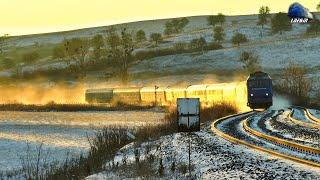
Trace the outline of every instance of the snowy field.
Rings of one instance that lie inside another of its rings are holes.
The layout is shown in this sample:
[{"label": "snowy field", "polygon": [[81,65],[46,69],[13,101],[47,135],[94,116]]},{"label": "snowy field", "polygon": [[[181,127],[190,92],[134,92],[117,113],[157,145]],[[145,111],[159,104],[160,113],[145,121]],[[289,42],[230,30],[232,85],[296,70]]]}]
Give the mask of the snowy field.
[{"label": "snowy field", "polygon": [[292,115],[292,117],[300,121],[302,121],[308,123],[312,123],[314,122],[310,120],[306,115],[304,111],[305,110],[299,109],[294,109],[294,111]]},{"label": "snowy field", "polygon": [[[252,150],[240,145],[236,145],[225,140],[210,132],[208,124],[204,129],[191,135],[191,177],[195,179],[320,179],[320,170],[301,165],[284,160]],[[140,145],[130,144],[121,149],[115,157],[113,162],[107,162],[106,167],[106,171],[86,177],[89,179],[106,179],[141,178],[155,178],[160,177],[159,170],[162,158],[163,174],[162,178],[169,179],[188,179],[188,171],[186,167],[188,167],[188,137],[187,133],[178,133],[169,136],[165,136],[156,141],[144,143]],[[137,151],[139,151],[139,160],[144,162],[146,167],[153,173],[145,174],[141,176],[141,171],[135,170],[136,158]],[[119,167],[113,167],[112,164],[118,164]],[[123,164],[125,158],[126,165]],[[128,171],[129,167],[131,171]]]},{"label": "snowy field", "polygon": [[[242,69],[242,65],[239,61],[239,56],[242,51],[251,51],[256,53],[259,57],[261,65],[264,69],[271,72],[275,72],[287,66],[290,62],[294,62],[300,65],[318,69],[320,65],[318,58],[320,54],[318,50],[318,45],[320,41],[320,37],[304,37],[308,25],[295,24],[291,31],[285,32],[282,35],[278,34],[270,34],[271,25],[266,25],[263,29],[256,25],[257,16],[251,15],[247,16],[234,16],[226,17],[226,22],[223,26],[225,30],[225,40],[223,43],[224,49],[202,53],[190,53],[157,57],[139,62],[130,68],[130,73],[136,73],[151,72],[156,73],[161,72],[194,71],[203,73],[206,72]],[[188,43],[193,39],[203,37],[209,42],[213,42],[213,32],[212,27],[207,24],[206,16],[201,16],[197,17],[188,17],[189,23],[184,29],[182,33],[164,37],[167,43],[159,44],[159,48],[172,47],[179,42]],[[31,45],[36,42],[43,43],[57,43],[61,41],[65,38],[82,37],[92,37],[97,34],[105,34],[106,27],[98,27],[75,31],[31,36],[13,37],[8,44],[15,46],[20,46]],[[163,33],[165,25],[168,20],[152,20],[150,21],[137,22],[115,25],[119,29],[125,27],[135,32],[140,29],[145,30],[147,38],[153,32]],[[47,62],[41,62],[35,65],[26,66],[21,69],[24,71],[33,71],[39,69],[45,70],[51,68],[66,68],[67,63],[57,60],[51,60]],[[237,47],[232,45],[231,38],[237,32],[245,34],[250,41]],[[11,75],[11,71],[5,70],[0,73],[1,77]],[[154,48],[142,47],[137,50],[150,50]],[[262,31],[262,37],[259,35]]]},{"label": "snowy field", "polygon": [[318,110],[313,109],[309,109],[309,112],[315,117],[319,119],[320,119],[320,111]]},{"label": "snowy field", "polygon": [[[81,153],[85,153],[89,147],[87,137],[91,137],[103,127],[124,127],[133,128],[141,126],[156,125],[160,123],[164,116],[164,113],[156,112],[143,112],[135,111],[119,112],[116,111],[112,112],[28,112],[0,112],[0,172],[21,168],[21,160],[25,158],[29,155],[34,156],[37,151],[36,150],[42,143],[42,147],[45,153],[48,154],[47,158],[51,161],[62,161],[69,157],[74,156]],[[28,154],[28,148],[30,149]]]}]

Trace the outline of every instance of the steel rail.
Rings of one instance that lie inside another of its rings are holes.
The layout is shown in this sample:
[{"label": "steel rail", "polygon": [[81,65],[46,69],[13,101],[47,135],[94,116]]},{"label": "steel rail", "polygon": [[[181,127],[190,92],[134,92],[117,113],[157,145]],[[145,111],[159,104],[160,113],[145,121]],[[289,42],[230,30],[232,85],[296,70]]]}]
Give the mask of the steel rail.
[{"label": "steel rail", "polygon": [[244,145],[253,149],[273,155],[284,159],[303,164],[314,167],[319,168],[320,168],[320,164],[315,162],[303,159],[293,156],[282,153],[272,150],[268,149],[252,144],[249,143],[243,140],[238,139],[227,134],[217,128],[218,124],[225,120],[235,117],[240,116],[245,114],[249,114],[251,112],[245,112],[247,113],[243,113],[229,116],[215,120],[211,125],[211,130],[217,134],[219,136],[231,142],[238,144]]},{"label": "steel rail", "polygon": [[255,130],[249,126],[249,121],[247,118],[246,120],[242,122],[243,128],[248,132],[257,137],[270,141],[275,144],[286,147],[292,150],[296,150],[305,153],[303,152],[309,153],[314,155],[318,155],[320,158],[320,149],[307,146],[303,145],[293,142],[276,137],[265,134]]},{"label": "steel rail", "polygon": [[291,111],[288,115],[288,118],[295,123],[300,125],[303,126],[307,127],[312,128],[320,129],[320,126],[318,124],[306,122],[303,122],[300,120],[293,118],[293,114],[294,112],[293,108],[288,108],[292,110]]}]

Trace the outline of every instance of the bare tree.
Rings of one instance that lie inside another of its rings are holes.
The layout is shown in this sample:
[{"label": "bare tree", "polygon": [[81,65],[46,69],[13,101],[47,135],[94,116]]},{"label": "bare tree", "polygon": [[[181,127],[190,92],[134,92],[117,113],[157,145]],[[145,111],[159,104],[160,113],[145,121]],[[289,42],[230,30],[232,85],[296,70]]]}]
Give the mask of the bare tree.
[{"label": "bare tree", "polygon": [[2,36],[0,36],[0,55],[2,55],[4,51],[4,49],[6,45],[6,40],[9,36],[9,34],[5,34]]},{"label": "bare tree", "polygon": [[126,84],[128,80],[128,70],[129,64],[133,59],[132,53],[134,49],[134,43],[132,33],[128,33],[125,27],[121,32],[121,33],[120,37],[115,30],[116,29],[111,29],[109,30],[107,35],[108,55],[109,59],[117,65],[119,74],[123,83]]},{"label": "bare tree", "polygon": [[162,39],[162,35],[159,33],[152,33],[150,36],[150,40],[156,43],[154,44],[157,46],[160,41],[161,43]]},{"label": "bare tree", "polygon": [[264,28],[264,24],[265,26],[268,22],[268,19],[270,15],[270,10],[268,6],[262,6],[261,8],[260,6],[259,12],[257,25],[261,25],[262,30],[260,30],[260,37],[262,37],[262,31]]},{"label": "bare tree", "polygon": [[75,62],[77,68],[79,68],[81,76],[81,77],[86,75],[85,68],[86,67],[85,64],[87,56],[89,52],[89,43],[86,39],[75,38],[68,40],[66,40],[64,41],[64,45],[66,54],[68,59],[68,63],[70,66],[71,62]]},{"label": "bare tree", "polygon": [[289,63],[291,64],[286,68],[284,70],[282,75],[284,80],[282,84],[282,87],[286,89],[291,94],[297,96],[301,98],[307,98],[312,88],[311,84],[311,80],[306,77],[308,71],[306,67],[302,67],[297,64],[293,63]]},{"label": "bare tree", "polygon": [[91,41],[91,43],[93,47],[93,57],[95,61],[96,62],[100,61],[103,56],[103,48],[105,45],[103,36],[99,34],[99,35],[94,36]]},{"label": "bare tree", "polygon": [[268,18],[270,15],[270,8],[267,6],[262,6],[261,8],[260,6],[259,12],[257,25],[261,25],[261,26],[263,30],[264,24],[265,26],[268,22]]}]

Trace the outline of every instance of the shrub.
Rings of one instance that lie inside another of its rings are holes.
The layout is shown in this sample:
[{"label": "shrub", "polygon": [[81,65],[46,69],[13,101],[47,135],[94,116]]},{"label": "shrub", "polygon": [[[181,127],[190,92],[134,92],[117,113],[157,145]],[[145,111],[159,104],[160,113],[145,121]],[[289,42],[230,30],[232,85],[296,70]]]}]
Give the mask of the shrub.
[{"label": "shrub", "polygon": [[241,42],[242,43],[248,42],[248,40],[244,34],[240,33],[236,33],[232,38],[232,43],[239,46]]},{"label": "shrub", "polygon": [[218,26],[214,28],[214,39],[216,42],[220,42],[224,40],[225,35],[224,30],[221,26]]},{"label": "shrub", "polygon": [[10,58],[6,57],[4,58],[3,58],[1,63],[1,67],[5,69],[13,68],[16,64],[16,62],[14,62],[14,60]]},{"label": "shrub", "polygon": [[136,34],[135,38],[137,42],[141,42],[146,41],[146,36],[145,32],[141,29],[140,30],[136,32]]},{"label": "shrub", "polygon": [[187,44],[182,42],[179,42],[174,44],[174,48],[177,52],[186,50],[187,48]]},{"label": "shrub", "polygon": [[220,23],[221,26],[225,21],[225,15],[224,15],[221,13],[217,14],[219,15],[212,15],[207,17],[208,26],[209,25],[214,26],[218,23]]},{"label": "shrub", "polygon": [[54,46],[53,53],[53,59],[60,59],[65,58],[67,54],[66,53],[65,49],[63,45],[59,45],[55,47]]},{"label": "shrub", "polygon": [[167,35],[178,33],[181,33],[183,29],[189,22],[189,20],[185,17],[183,18],[174,19],[170,21],[168,21],[165,25],[165,29],[164,33]]},{"label": "shrub", "polygon": [[38,52],[34,51],[32,52],[26,53],[22,55],[22,61],[26,63],[33,63],[39,59],[39,57],[40,57]]},{"label": "shrub", "polygon": [[244,51],[240,54],[240,58],[239,59],[242,64],[243,62],[243,69],[247,70],[250,73],[252,73],[256,71],[261,70],[261,67],[259,61],[259,56],[254,54],[255,53],[251,52]]},{"label": "shrub", "polygon": [[[135,60],[143,60],[152,58],[157,57],[170,55],[186,53],[198,52],[201,51],[201,48],[190,48],[190,44],[188,48],[187,44],[181,43],[182,44],[178,43],[172,48],[168,48],[158,49],[143,51],[138,51],[135,55]],[[202,47],[204,48],[202,49],[207,51],[210,50],[215,50],[224,48],[222,46],[222,45],[215,43],[207,43],[206,46]]]},{"label": "shrub", "polygon": [[279,31],[281,35],[283,31],[290,31],[292,29],[292,25],[289,18],[286,13],[283,13],[279,12],[272,17],[271,22],[271,28],[273,33],[278,33]]},{"label": "shrub", "polygon": [[282,74],[284,80],[282,85],[283,89],[285,89],[291,94],[301,99],[305,99],[308,97],[312,87],[312,82],[306,77],[309,70],[305,67],[300,66],[294,63],[292,63],[287,67],[285,68]]},{"label": "shrub", "polygon": [[212,120],[220,118],[228,115],[235,114],[239,111],[238,110],[236,106],[232,104],[226,103],[219,103],[221,104],[216,104],[210,107],[201,108],[200,115],[201,122],[212,121]]},{"label": "shrub", "polygon": [[158,43],[162,41],[162,35],[159,33],[152,33],[150,36],[150,40],[154,42],[157,47]]},{"label": "shrub", "polygon": [[305,33],[310,34],[315,34],[317,35],[320,31],[320,21],[318,19],[314,19],[310,24],[311,25],[307,28],[307,32]]},{"label": "shrub", "polygon": [[206,40],[202,37],[198,38],[200,39],[193,39],[190,43],[190,49],[197,49],[203,51],[205,47],[207,44]]}]

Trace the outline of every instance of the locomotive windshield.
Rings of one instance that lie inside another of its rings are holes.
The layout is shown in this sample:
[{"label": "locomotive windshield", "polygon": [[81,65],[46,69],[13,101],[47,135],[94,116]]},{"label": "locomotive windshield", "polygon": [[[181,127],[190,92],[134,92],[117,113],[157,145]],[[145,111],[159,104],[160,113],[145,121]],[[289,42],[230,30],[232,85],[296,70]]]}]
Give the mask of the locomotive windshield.
[{"label": "locomotive windshield", "polygon": [[262,79],[264,80],[254,80],[248,81],[248,87],[253,88],[263,88],[270,87],[271,85],[271,81],[269,80]]}]

